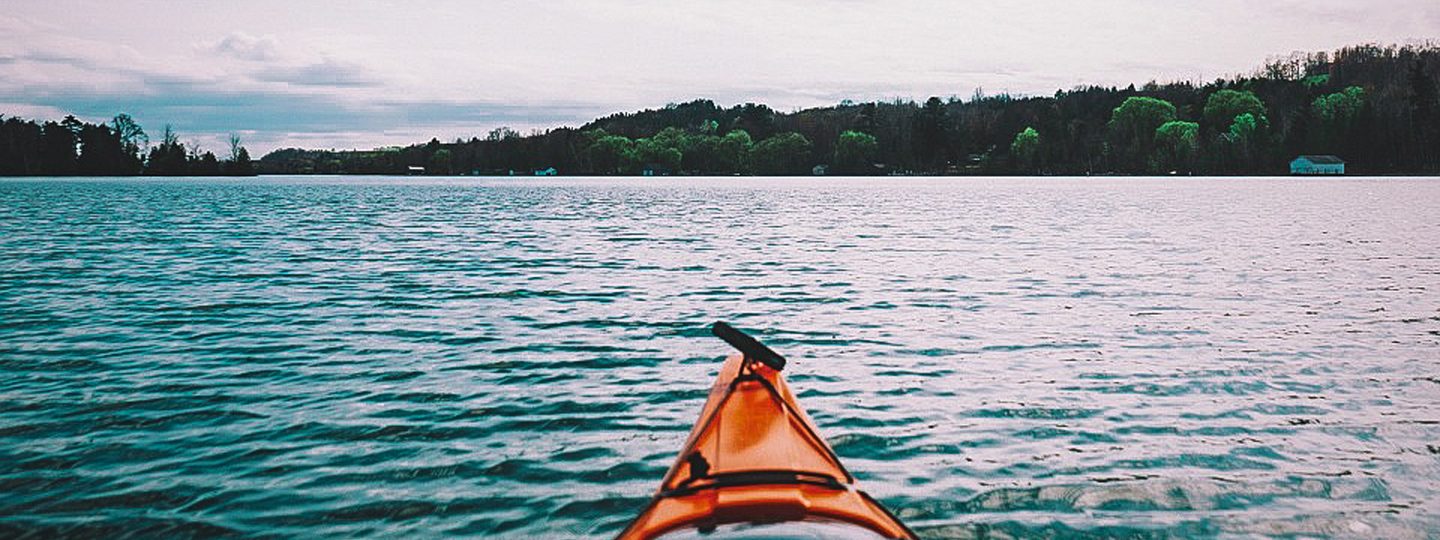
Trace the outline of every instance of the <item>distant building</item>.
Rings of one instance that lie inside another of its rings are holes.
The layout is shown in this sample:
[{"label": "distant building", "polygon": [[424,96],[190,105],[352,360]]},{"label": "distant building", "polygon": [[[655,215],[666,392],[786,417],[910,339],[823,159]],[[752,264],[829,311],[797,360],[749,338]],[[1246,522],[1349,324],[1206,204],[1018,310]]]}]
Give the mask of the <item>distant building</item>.
[{"label": "distant building", "polygon": [[817,176],[824,176],[828,174],[828,165],[820,164],[816,165],[812,168],[812,175]]},{"label": "distant building", "polygon": [[1292,175],[1345,175],[1345,161],[1336,156],[1330,155],[1301,155],[1291,161],[1290,168]]},{"label": "distant building", "polygon": [[670,175],[672,171],[669,168],[662,164],[654,163],[645,165],[641,172],[642,176],[666,176]]},{"label": "distant building", "polygon": [[554,167],[550,167],[545,169],[538,169],[534,171],[534,176],[558,176],[558,171]]},{"label": "distant building", "polygon": [[426,169],[422,166],[408,166],[407,169],[408,174],[413,175],[425,175]]}]

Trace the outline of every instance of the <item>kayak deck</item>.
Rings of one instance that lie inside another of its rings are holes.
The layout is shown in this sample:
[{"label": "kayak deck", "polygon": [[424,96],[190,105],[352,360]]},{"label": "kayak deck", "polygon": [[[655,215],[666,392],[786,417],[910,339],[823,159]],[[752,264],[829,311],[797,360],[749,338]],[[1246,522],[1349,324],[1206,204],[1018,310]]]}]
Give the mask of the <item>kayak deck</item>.
[{"label": "kayak deck", "polygon": [[767,364],[736,354],[725,361],[699,418],[678,458],[663,479],[659,491],[642,514],[619,535],[621,539],[653,538],[672,531],[695,529],[704,532],[729,523],[825,522],[851,524],[887,538],[915,538],[914,534],[877,502],[855,487],[854,479],[825,441],[819,436],[813,422],[800,407],[780,372]]}]

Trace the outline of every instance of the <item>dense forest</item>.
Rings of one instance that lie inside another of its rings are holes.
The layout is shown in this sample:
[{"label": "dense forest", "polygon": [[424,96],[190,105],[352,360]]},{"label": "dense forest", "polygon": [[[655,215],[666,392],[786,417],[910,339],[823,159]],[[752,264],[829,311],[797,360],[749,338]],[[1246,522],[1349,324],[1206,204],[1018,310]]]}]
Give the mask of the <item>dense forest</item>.
[{"label": "dense forest", "polygon": [[108,124],[89,124],[69,115],[59,122],[49,121],[40,124],[20,118],[0,116],[0,176],[132,176],[136,175],[169,176],[246,176],[255,174],[254,164],[237,136],[230,136],[230,154],[223,160],[194,144],[181,143],[177,134],[167,124],[159,143],[152,146],[145,130],[128,115],[121,113]]},{"label": "dense forest", "polygon": [[[852,103],[783,113],[753,102],[726,108],[704,99],[652,110],[610,115],[576,128],[566,127],[524,135],[508,128],[495,129],[482,138],[359,151],[284,149],[271,152],[252,165],[261,174],[598,175],[702,174],[722,175],[895,174],[1156,174],[1261,175],[1286,173],[1286,163],[1299,154],[1333,154],[1347,161],[1351,174],[1440,174],[1440,44],[1400,46],[1361,45],[1326,53],[1297,53],[1273,59],[1252,73],[1202,84],[1190,82],[1149,83],[1139,87],[1082,87],[1043,97],[975,94],[970,99]],[[161,143],[152,147],[139,126],[123,113],[108,125],[89,125],[73,118],[40,124],[11,117],[0,122],[0,175],[116,174],[191,175],[252,173],[249,156],[235,139],[228,160],[180,143],[168,127]]]},{"label": "dense forest", "polygon": [[424,174],[540,174],[552,169],[562,174],[751,174],[782,175],[817,174],[1284,174],[1291,159],[1300,154],[1334,154],[1348,161],[1351,174],[1440,173],[1440,103],[1437,97],[1440,45],[1404,46],[1357,45],[1329,53],[1298,53],[1273,59],[1253,73],[1203,84],[1183,82],[1114,88],[1084,87],[1040,97],[974,94],[970,99],[854,103],[782,113],[756,103],[723,108],[707,99],[597,119],[577,129],[563,128],[524,135],[502,127],[480,138],[367,151],[340,152],[287,149],[270,153],[259,162],[265,173],[339,173],[400,174],[423,167]]}]

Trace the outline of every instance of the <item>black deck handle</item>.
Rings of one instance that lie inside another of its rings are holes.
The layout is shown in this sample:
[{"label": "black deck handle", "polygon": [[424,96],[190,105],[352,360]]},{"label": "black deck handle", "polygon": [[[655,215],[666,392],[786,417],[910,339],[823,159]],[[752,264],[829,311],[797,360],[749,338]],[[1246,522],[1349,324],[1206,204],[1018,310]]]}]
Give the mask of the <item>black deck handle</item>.
[{"label": "black deck handle", "polygon": [[747,358],[759,361],[777,371],[782,371],[786,364],[786,359],[754,338],[726,323],[717,321],[712,326],[711,330],[713,334],[744,354]]}]

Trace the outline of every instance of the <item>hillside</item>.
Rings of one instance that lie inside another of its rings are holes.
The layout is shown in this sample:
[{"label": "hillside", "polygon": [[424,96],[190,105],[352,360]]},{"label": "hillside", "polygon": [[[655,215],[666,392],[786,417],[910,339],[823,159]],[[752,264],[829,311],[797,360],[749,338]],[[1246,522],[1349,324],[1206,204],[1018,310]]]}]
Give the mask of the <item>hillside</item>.
[{"label": "hillside", "polygon": [[1440,173],[1440,107],[1436,90],[1440,67],[1440,47],[1362,45],[1327,53],[1298,53],[1273,60],[1250,74],[1206,83],[1180,82],[1125,87],[1088,87],[1058,91],[1052,96],[973,95],[970,99],[854,103],[782,113],[757,103],[723,107],[704,99],[654,109],[602,117],[578,128],[561,128],[527,136],[501,128],[482,138],[421,144],[381,151],[328,151],[287,149],[269,153],[257,163],[260,173],[406,174],[410,167],[425,167],[425,174],[526,174],[553,167],[561,174],[813,174],[818,166],[830,174],[1282,174],[1288,161],[1298,154],[1336,154],[1349,161],[1352,174]]}]

